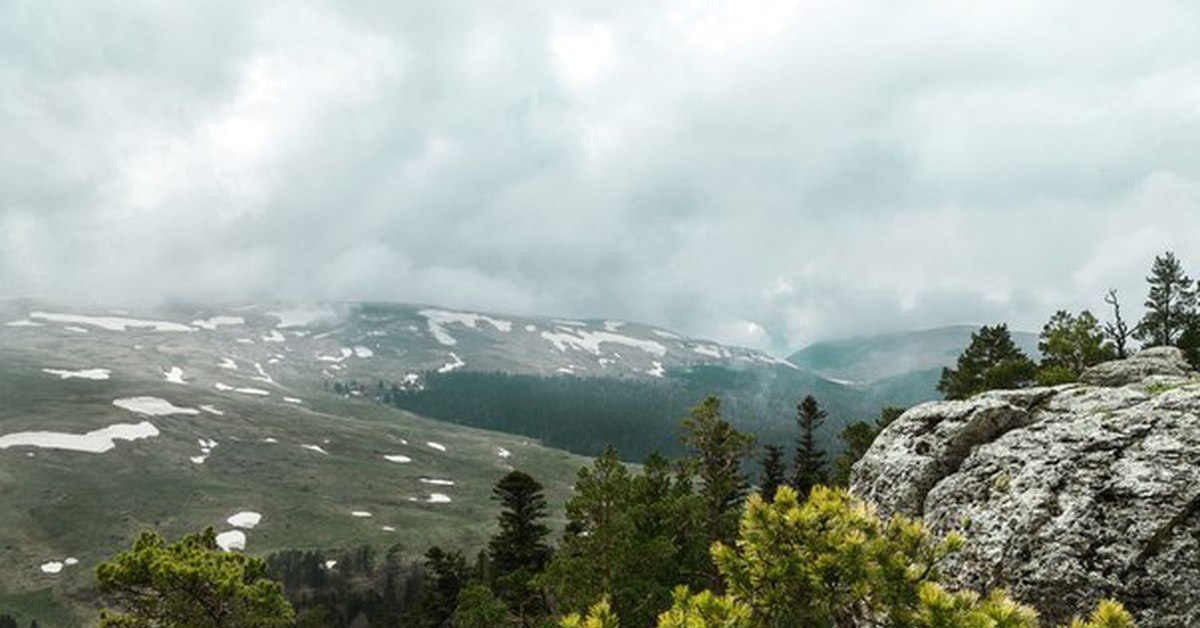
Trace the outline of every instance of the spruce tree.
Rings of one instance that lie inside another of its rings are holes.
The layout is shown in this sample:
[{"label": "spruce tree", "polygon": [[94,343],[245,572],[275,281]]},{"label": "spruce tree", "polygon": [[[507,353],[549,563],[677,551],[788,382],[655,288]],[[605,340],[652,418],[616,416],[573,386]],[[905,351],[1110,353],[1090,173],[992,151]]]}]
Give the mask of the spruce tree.
[{"label": "spruce tree", "polygon": [[500,501],[499,532],[489,543],[489,559],[496,591],[523,623],[545,611],[541,597],[532,585],[533,578],[544,570],[552,551],[545,541],[550,529],[544,522],[546,515],[546,502],[541,484],[528,474],[515,469],[499,480],[493,489],[493,498]]},{"label": "spruce tree", "polygon": [[994,389],[1008,389],[1024,387],[1033,382],[1037,367],[1014,343],[1005,324],[1000,324],[993,326],[984,326],[972,334],[970,344],[959,357],[955,369],[944,368],[937,389],[948,399],[965,399],[977,393]]},{"label": "spruce tree", "polygon": [[[706,546],[714,542],[731,542],[736,537],[739,512],[750,485],[741,468],[742,463],[750,455],[754,437],[740,432],[720,416],[720,399],[710,395],[698,406],[692,409],[690,416],[683,421],[684,433],[683,442],[693,452],[689,463],[701,483],[698,492],[702,502]],[[715,567],[709,575],[716,581]]]},{"label": "spruce tree", "polygon": [[1195,312],[1197,297],[1194,282],[1184,272],[1181,264],[1172,252],[1168,251],[1162,256],[1155,256],[1150,275],[1146,279],[1150,286],[1145,304],[1147,311],[1132,334],[1147,347],[1175,345]]},{"label": "spruce tree", "polygon": [[818,446],[815,439],[815,432],[824,422],[828,413],[821,409],[815,397],[808,395],[797,406],[797,421],[800,433],[797,445],[793,476],[790,485],[798,491],[802,499],[806,497],[814,486],[826,483],[828,479],[826,474],[824,453]]},{"label": "spruce tree", "polygon": [[785,483],[786,465],[784,461],[784,450],[782,446],[769,444],[764,447],[764,455],[761,461],[762,473],[762,478],[760,482],[760,492],[764,500],[771,502],[778,488]]}]

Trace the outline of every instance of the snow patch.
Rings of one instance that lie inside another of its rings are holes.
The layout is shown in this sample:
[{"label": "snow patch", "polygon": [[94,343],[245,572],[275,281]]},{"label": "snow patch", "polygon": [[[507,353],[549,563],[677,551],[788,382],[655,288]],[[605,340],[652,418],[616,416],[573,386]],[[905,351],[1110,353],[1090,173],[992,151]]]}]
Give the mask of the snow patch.
[{"label": "snow patch", "polygon": [[87,325],[111,331],[149,330],[160,332],[191,332],[195,330],[191,327],[175,322],[147,320],[118,317],[107,317],[40,312],[31,312],[28,318],[68,324]]},{"label": "snow patch", "polygon": [[89,333],[88,329],[72,325],[64,327],[64,330],[69,331],[76,333]]},{"label": "snow patch", "polygon": [[233,527],[245,529],[253,529],[260,523],[262,516],[260,513],[252,511],[241,511],[227,518],[227,522]]},{"label": "snow patch", "polygon": [[327,451],[322,448],[321,446],[309,444],[301,444],[300,447],[306,449],[325,455],[329,455]]},{"label": "snow patch", "polygon": [[452,361],[445,364],[437,369],[437,373],[448,373],[461,368],[466,364],[456,353],[452,352],[449,354]]},{"label": "snow patch", "polygon": [[538,329],[536,325],[531,324],[527,324],[524,328],[527,332],[531,333],[535,333]]},{"label": "snow patch", "polygon": [[433,478],[426,477],[422,477],[418,479],[422,483],[431,485],[446,486],[455,486],[455,481],[447,479]]},{"label": "snow patch", "polygon": [[113,400],[113,405],[138,414],[149,416],[167,416],[177,414],[196,415],[201,412],[195,408],[178,407],[163,399],[154,397],[132,397]]},{"label": "snow patch", "polygon": [[457,340],[446,331],[445,326],[452,324],[460,324],[476,330],[481,321],[489,323],[495,330],[505,333],[512,331],[512,322],[472,313],[455,312],[433,309],[425,309],[417,313],[426,318],[429,331],[439,343],[448,346],[457,345]]},{"label": "snow patch", "polygon": [[360,358],[370,358],[374,356],[374,352],[370,348],[363,346],[355,346],[353,350],[356,356]]},{"label": "snow patch", "polygon": [[244,550],[246,546],[246,537],[245,533],[239,530],[233,530],[220,533],[216,536],[216,544],[223,550],[227,552]]},{"label": "snow patch", "polygon": [[239,316],[216,316],[205,319],[195,320],[191,322],[193,326],[208,330],[215,330],[221,326],[237,326],[246,324],[244,318]]},{"label": "snow patch", "polygon": [[647,370],[646,373],[651,376],[660,378],[665,377],[666,372],[662,363],[658,361],[652,361],[652,368]]},{"label": "snow patch", "polygon": [[410,463],[413,461],[410,457],[403,455],[383,455],[384,459],[396,463]]},{"label": "snow patch", "polygon": [[616,344],[636,348],[662,358],[666,353],[666,348],[658,342],[638,339],[628,336],[605,331],[601,332],[593,332],[585,330],[574,330],[565,332],[542,332],[540,336],[554,344],[557,349],[564,352],[570,349],[587,351],[595,355],[601,355],[601,344]]},{"label": "snow patch", "polygon": [[93,380],[109,380],[111,373],[111,369],[99,369],[101,368],[76,370],[75,371],[43,368],[42,372],[52,375],[58,376],[64,380],[75,378]]},{"label": "snow patch", "polygon": [[224,357],[219,365],[222,368],[230,370],[238,370],[238,366],[235,360],[231,359],[233,358]]},{"label": "snow patch", "polygon": [[275,385],[276,383],[272,377],[265,371],[261,364],[256,362],[255,367],[259,375],[257,376],[253,376],[249,379]]},{"label": "snow patch", "polygon": [[606,331],[611,332],[617,332],[626,323],[619,321],[604,321],[603,325]]},{"label": "snow patch", "polygon": [[329,307],[300,307],[266,312],[267,315],[276,317],[280,321],[275,327],[282,329],[294,327],[304,327],[322,320],[336,317],[336,312]]},{"label": "snow patch", "polygon": [[385,526],[381,526],[381,530],[389,532],[395,532],[396,528],[392,526],[388,525],[383,525]]},{"label": "snow patch", "polygon": [[662,338],[673,340],[682,340],[682,337],[676,334],[667,331],[656,329],[652,329],[651,332],[656,335]]},{"label": "snow patch", "polygon": [[322,564],[326,570],[330,570],[334,568],[338,564],[338,560],[327,560]]},{"label": "snow patch", "polygon": [[446,452],[447,448],[443,445],[439,443],[430,441],[426,443],[428,447],[442,452]]},{"label": "snow patch", "polygon": [[511,451],[503,447],[496,447],[496,452],[499,457],[507,459],[511,457],[512,455]]},{"label": "snow patch", "polygon": [[49,561],[51,562],[44,563],[40,566],[40,570],[44,573],[51,574],[58,574],[64,569],[64,563],[60,561]]},{"label": "snow patch", "polygon": [[452,502],[451,498],[447,495],[442,493],[431,493],[427,501],[429,503],[450,503]]},{"label": "snow patch", "polygon": [[276,438],[270,437],[265,437],[267,438],[263,438],[261,442],[270,444],[274,444],[279,442]]},{"label": "snow patch", "polygon": [[82,434],[77,434],[43,431],[13,433],[0,436],[0,449],[18,446],[28,446],[94,453],[102,453],[112,450],[115,446],[115,440],[135,440],[159,436],[159,430],[147,420],[137,424],[115,424],[108,427]]},{"label": "snow patch", "polygon": [[696,353],[718,359],[731,357],[728,350],[715,345],[697,345],[691,348]]},{"label": "snow patch", "polygon": [[232,391],[237,393],[260,396],[269,396],[271,392],[264,390],[255,388],[243,387],[235,387],[219,382],[218,382],[213,385],[218,390],[224,392]]},{"label": "snow patch", "polygon": [[44,327],[44,324],[33,321],[26,319],[19,319],[21,320],[16,320],[5,323],[5,326],[10,327]]},{"label": "snow patch", "polygon": [[225,412],[218,409],[211,405],[200,405],[199,408],[203,411],[213,415],[220,416],[224,416]]},{"label": "snow patch", "polygon": [[283,400],[288,403],[295,404],[302,404],[303,400],[299,398],[291,397],[283,397]]},{"label": "snow patch", "polygon": [[167,382],[178,384],[184,384],[188,383],[183,378],[183,370],[179,367],[172,367],[170,370],[164,373],[164,377]]},{"label": "snow patch", "polygon": [[357,518],[369,518],[373,517],[373,513],[366,511],[352,511],[350,516]]},{"label": "snow patch", "polygon": [[264,342],[282,343],[286,341],[286,337],[281,333],[277,330],[272,330],[268,335],[261,337]]}]

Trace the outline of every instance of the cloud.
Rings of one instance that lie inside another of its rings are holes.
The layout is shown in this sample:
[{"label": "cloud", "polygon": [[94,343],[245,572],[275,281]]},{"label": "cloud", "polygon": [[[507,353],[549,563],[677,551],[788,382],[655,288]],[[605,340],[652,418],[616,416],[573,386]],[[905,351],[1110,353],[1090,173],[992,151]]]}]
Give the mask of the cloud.
[{"label": "cloud", "polygon": [[1152,256],[1170,247],[1191,265],[1200,262],[1200,42],[1193,36],[1200,17],[1188,2],[1017,2],[994,6],[930,0],[896,4],[874,0],[614,2],[592,7],[545,1],[506,7],[465,3],[288,2],[122,3],[101,12],[50,0],[0,7],[0,185],[0,295],[100,302],[298,298],[406,300],[522,313],[633,319],[783,352],[820,338],[964,322],[1006,322],[1035,329],[1058,307],[1102,309],[1101,295],[1112,286],[1136,306]]}]

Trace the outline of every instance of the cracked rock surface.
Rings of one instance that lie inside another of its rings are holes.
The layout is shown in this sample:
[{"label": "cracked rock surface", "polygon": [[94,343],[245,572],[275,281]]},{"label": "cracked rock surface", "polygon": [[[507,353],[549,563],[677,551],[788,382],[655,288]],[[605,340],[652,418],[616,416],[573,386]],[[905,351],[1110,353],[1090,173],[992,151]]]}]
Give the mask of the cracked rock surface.
[{"label": "cracked rock surface", "polygon": [[875,504],[883,517],[896,513],[922,517],[936,535],[957,531],[968,539],[967,547],[948,562],[944,571],[955,584],[980,590],[1004,586],[1016,598],[1037,608],[1050,624],[1090,611],[1101,597],[1120,599],[1144,627],[1200,626],[1200,380],[1174,348],[1155,348],[1125,360],[1097,365],[1082,377],[1085,384],[984,393],[965,401],[930,402],[913,408],[883,431],[852,473],[851,491]]}]

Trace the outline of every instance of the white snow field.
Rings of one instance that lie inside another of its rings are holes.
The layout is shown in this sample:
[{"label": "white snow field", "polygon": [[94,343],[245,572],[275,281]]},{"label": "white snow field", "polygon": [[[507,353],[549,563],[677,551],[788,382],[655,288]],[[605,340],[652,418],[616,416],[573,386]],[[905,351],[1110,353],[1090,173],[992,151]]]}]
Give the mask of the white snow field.
[{"label": "white snow field", "polygon": [[429,503],[451,503],[452,499],[448,495],[441,493],[431,493],[427,501]]},{"label": "white snow field", "polygon": [[74,434],[44,431],[19,432],[0,436],[0,449],[18,446],[29,446],[52,449],[59,449],[92,453],[102,453],[112,450],[115,446],[115,440],[126,440],[130,441],[158,436],[159,430],[147,420],[137,424],[116,424],[83,434]]},{"label": "white snow field", "polygon": [[193,326],[208,330],[215,330],[219,327],[224,326],[238,326],[246,324],[244,318],[239,316],[215,316],[207,319],[195,320],[191,322]]},{"label": "white snow field", "polygon": [[443,373],[448,373],[461,368],[467,364],[456,353],[450,352],[451,361],[438,368],[436,372]]},{"label": "white snow field", "polygon": [[446,452],[447,448],[443,445],[437,442],[430,441],[425,444],[431,448],[439,451]]},{"label": "white snow field", "polygon": [[232,530],[219,533],[216,537],[216,542],[219,547],[227,552],[244,550],[246,546],[246,534],[240,530]]},{"label": "white snow field", "polygon": [[241,511],[227,518],[227,522],[233,527],[245,529],[254,529],[260,522],[263,516],[259,513],[254,511]]},{"label": "white snow field", "polygon": [[604,331],[593,332],[581,329],[554,332],[542,331],[541,337],[552,343],[560,351],[564,352],[569,349],[583,350],[595,355],[601,355],[601,344],[616,344],[636,348],[659,357],[663,357],[667,350],[663,345],[655,341],[643,340],[620,334]]},{"label": "white snow field", "polygon": [[352,511],[351,516],[358,518],[369,518],[373,517],[373,513],[366,511]]},{"label": "white snow field", "polygon": [[164,377],[167,382],[178,384],[188,384],[184,379],[183,370],[179,367],[172,367],[170,370],[164,373]]},{"label": "white snow field", "polygon": [[505,333],[512,332],[512,321],[497,319],[478,314],[432,309],[425,309],[417,313],[426,318],[429,331],[439,343],[448,346],[457,345],[457,340],[446,331],[445,326],[451,324],[460,324],[476,330],[480,321],[487,322],[496,330]]},{"label": "white snow field", "polygon": [[68,324],[87,325],[111,331],[150,330],[160,332],[191,332],[195,331],[192,327],[178,323],[173,322],[126,318],[39,312],[31,312],[28,318]]},{"label": "white snow field", "polygon": [[59,377],[64,380],[75,378],[91,380],[110,380],[111,370],[99,368],[75,370],[66,370],[43,368],[42,372]]},{"label": "white snow field", "polygon": [[411,463],[412,459],[409,457],[404,455],[384,455],[383,457],[387,460],[391,462],[398,463]]},{"label": "white snow field", "polygon": [[185,407],[178,407],[163,399],[155,397],[132,397],[113,400],[113,405],[141,415],[152,416],[167,416],[176,414],[195,415],[201,413],[197,409]]}]

